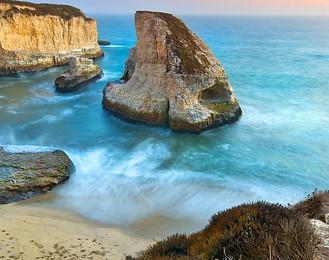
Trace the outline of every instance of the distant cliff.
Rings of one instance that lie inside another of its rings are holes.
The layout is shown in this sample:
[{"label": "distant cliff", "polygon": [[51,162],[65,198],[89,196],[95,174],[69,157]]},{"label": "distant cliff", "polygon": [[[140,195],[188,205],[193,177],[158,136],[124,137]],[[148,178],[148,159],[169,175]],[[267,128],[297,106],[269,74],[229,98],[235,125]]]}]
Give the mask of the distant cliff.
[{"label": "distant cliff", "polygon": [[91,58],[99,57],[103,54],[97,42],[98,36],[96,22],[94,19],[87,18],[79,9],[67,5],[37,4],[24,2],[4,0],[0,0],[0,74],[8,74],[26,71],[33,71],[54,66],[62,65],[68,63],[69,57],[73,55]]}]

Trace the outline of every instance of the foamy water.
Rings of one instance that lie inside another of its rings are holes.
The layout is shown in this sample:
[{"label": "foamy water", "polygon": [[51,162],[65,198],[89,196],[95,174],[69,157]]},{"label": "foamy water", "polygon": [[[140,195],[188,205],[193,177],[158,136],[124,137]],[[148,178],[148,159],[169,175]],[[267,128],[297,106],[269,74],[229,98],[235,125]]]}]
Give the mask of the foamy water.
[{"label": "foamy water", "polygon": [[16,77],[5,77],[0,79],[0,144],[15,145],[36,145],[62,149],[68,153],[77,169],[68,182],[54,190],[55,200],[48,204],[54,207],[63,207],[74,211],[88,218],[104,223],[128,227],[154,217],[170,218],[174,230],[175,220],[193,223],[186,231],[196,230],[204,225],[212,214],[239,203],[257,200],[285,203],[293,203],[316,189],[327,189],[329,185],[328,171],[329,167],[329,118],[328,114],[329,86],[329,39],[328,18],[302,18],[200,17],[184,17],[185,21],[202,36],[221,60],[226,69],[244,112],[240,121],[232,125],[206,132],[201,135],[179,134],[164,128],[158,128],[124,122],[102,109],[102,91],[107,81],[117,81],[122,73],[125,60],[135,41],[133,18],[124,16],[98,16],[100,38],[110,39],[113,44],[111,48],[104,48],[105,57],[96,61],[102,66],[104,73],[103,78],[84,87],[76,93],[60,94],[54,92],[54,79],[66,68],[58,68],[34,74],[22,74]]}]

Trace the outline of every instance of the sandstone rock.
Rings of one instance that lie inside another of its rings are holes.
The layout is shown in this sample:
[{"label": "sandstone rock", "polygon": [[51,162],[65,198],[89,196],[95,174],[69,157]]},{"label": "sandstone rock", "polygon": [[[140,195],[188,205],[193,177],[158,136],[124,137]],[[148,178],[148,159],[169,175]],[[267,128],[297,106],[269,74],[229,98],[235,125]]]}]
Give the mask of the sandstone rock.
[{"label": "sandstone rock", "polygon": [[103,107],[125,118],[154,125],[168,125],[172,130],[194,132],[198,133],[207,129],[224,125],[238,120],[242,112],[234,93],[225,73],[224,69],[204,42],[184,25],[182,21],[170,14],[154,12],[137,12],[135,18],[137,37],[136,54],[132,52],[127,63],[133,63],[131,56],[137,56],[132,77],[128,74],[133,70],[127,66],[123,79],[128,81],[124,84],[108,84],[104,90]]},{"label": "sandstone rock", "polygon": [[326,224],[329,224],[329,214],[327,214],[329,213],[325,214],[325,220]]},{"label": "sandstone rock", "polygon": [[104,40],[98,40],[98,44],[102,46],[109,46],[110,45],[110,41]]},{"label": "sandstone rock", "polygon": [[63,152],[58,150],[50,151],[36,151],[32,152],[20,151],[16,151],[12,152],[0,147],[0,204],[4,204],[27,199],[36,194],[48,191],[58,184],[67,180],[70,174],[74,169],[73,164],[67,155]]},{"label": "sandstone rock", "polygon": [[72,57],[69,63],[70,69],[58,77],[55,82],[55,86],[57,91],[62,92],[68,92],[73,91],[77,89],[85,83],[98,78],[102,76],[102,70],[98,65],[94,65],[92,59]]},{"label": "sandstone rock", "polygon": [[86,17],[80,10],[70,6],[63,5],[41,4],[36,4],[25,2],[5,0],[0,0],[0,74],[7,74],[44,69],[49,67],[67,64],[70,56],[79,56],[93,58],[102,56],[103,54],[97,42],[98,36],[95,20]]},{"label": "sandstone rock", "polygon": [[318,239],[319,239],[319,243],[317,244],[316,249],[314,255],[314,260],[325,260],[329,259],[329,225],[319,220],[313,219],[311,219],[310,222],[311,226],[313,227]]},{"label": "sandstone rock", "polygon": [[129,81],[133,74],[135,69],[136,61],[136,48],[131,48],[128,59],[127,60],[125,64],[125,70],[123,75],[121,79],[122,80],[126,82]]}]

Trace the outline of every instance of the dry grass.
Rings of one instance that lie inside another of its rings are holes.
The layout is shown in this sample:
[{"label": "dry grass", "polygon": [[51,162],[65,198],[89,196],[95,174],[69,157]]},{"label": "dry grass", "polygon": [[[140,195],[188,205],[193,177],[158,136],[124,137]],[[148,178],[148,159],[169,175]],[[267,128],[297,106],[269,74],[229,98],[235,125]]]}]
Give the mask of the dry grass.
[{"label": "dry grass", "polygon": [[145,251],[141,253],[137,259],[159,259],[163,260],[174,259],[198,259],[251,260],[309,260],[313,259],[313,255],[316,242],[314,234],[308,224],[307,220],[301,215],[295,213],[295,211],[277,204],[271,204],[264,202],[258,202],[256,203],[241,205],[230,209],[213,216],[209,223],[204,230],[189,236],[183,235],[175,235],[150,247]]},{"label": "dry grass", "polygon": [[306,197],[306,199],[292,206],[291,209],[298,214],[303,215],[308,218],[316,219],[324,221],[324,214],[329,213],[329,191],[319,191],[315,190],[314,192]]}]

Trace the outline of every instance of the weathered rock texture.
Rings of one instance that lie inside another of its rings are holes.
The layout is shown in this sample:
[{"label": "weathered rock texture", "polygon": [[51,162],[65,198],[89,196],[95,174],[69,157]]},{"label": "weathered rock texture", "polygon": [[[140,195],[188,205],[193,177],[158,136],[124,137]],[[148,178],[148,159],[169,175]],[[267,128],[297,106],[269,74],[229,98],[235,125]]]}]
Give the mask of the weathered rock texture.
[{"label": "weathered rock texture", "polygon": [[[182,21],[170,14],[153,12],[137,12],[135,18],[137,38],[136,54],[132,51],[127,63],[130,68],[126,70],[123,79],[128,80],[125,84],[109,84],[104,91],[103,105],[107,109],[128,119],[155,125],[169,125],[172,130],[199,132],[211,128],[234,122],[239,118],[242,112],[223,68],[207,46],[202,40],[186,27]],[[133,70],[129,64],[136,62]]]},{"label": "weathered rock texture", "polygon": [[131,48],[128,59],[127,60],[125,64],[125,68],[124,73],[121,79],[122,80],[126,82],[130,80],[134,73],[136,64],[136,48]]},{"label": "weathered rock texture", "polygon": [[317,237],[317,240],[314,257],[314,260],[325,260],[329,259],[329,191],[318,192],[316,191],[305,200],[298,203],[290,207],[294,211],[296,215],[301,214],[308,218],[312,227],[314,230]]},{"label": "weathered rock texture", "polygon": [[96,79],[101,77],[102,73],[101,69],[98,65],[94,65],[92,59],[72,57],[69,63],[70,69],[58,77],[55,82],[55,86],[57,91],[62,92],[68,92],[76,90],[84,84],[88,82]]},{"label": "weathered rock texture", "polygon": [[314,260],[328,260],[329,258],[329,227],[328,223],[325,223],[319,220],[313,219],[309,221],[311,222],[310,223],[313,228],[316,235],[317,235],[318,241],[315,251],[314,258]]},{"label": "weathered rock texture", "polygon": [[0,146],[0,204],[11,203],[17,201],[24,200],[29,198],[36,194],[48,191],[58,184],[67,180],[70,174],[74,169],[73,164],[69,158],[64,152],[56,150],[57,151],[39,152],[8,152]]},{"label": "weathered rock texture", "polygon": [[45,4],[36,4],[24,2],[4,0],[0,0],[0,74],[8,74],[26,71],[34,71],[54,66],[67,64],[70,56],[81,56],[91,58],[99,57],[103,54],[97,42],[98,36],[95,20],[86,17],[80,10],[70,6]]}]

